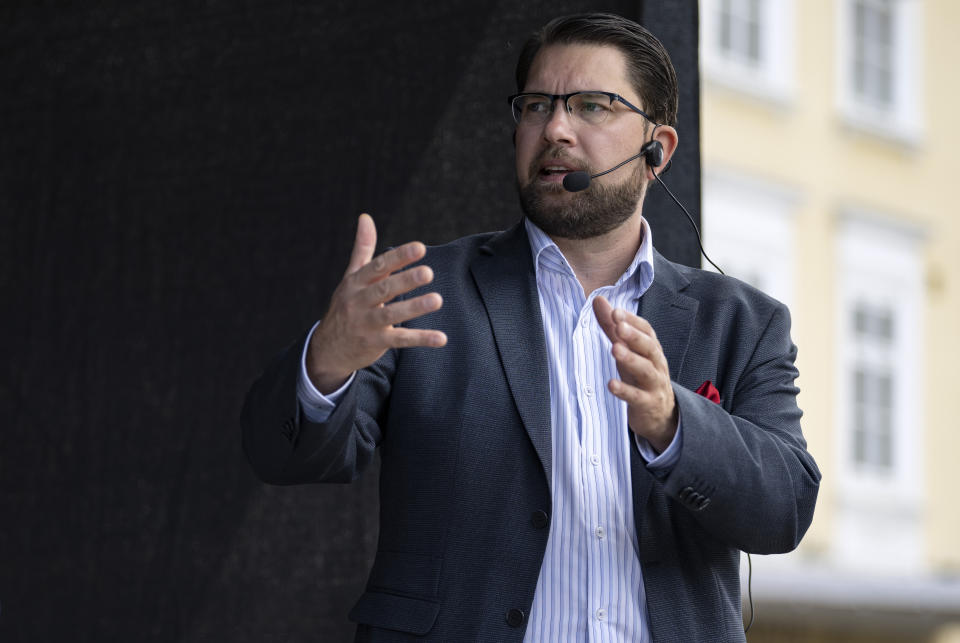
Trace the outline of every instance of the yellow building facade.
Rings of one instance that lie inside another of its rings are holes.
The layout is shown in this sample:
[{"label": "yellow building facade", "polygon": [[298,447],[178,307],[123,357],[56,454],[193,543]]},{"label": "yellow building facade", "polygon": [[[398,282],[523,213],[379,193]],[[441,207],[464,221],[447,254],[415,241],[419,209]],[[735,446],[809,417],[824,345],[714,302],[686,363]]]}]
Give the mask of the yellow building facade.
[{"label": "yellow building facade", "polygon": [[824,475],[815,521],[799,550],[783,557],[753,557],[753,595],[758,617],[748,637],[752,641],[960,641],[960,437],[959,390],[954,381],[960,374],[960,274],[954,267],[960,255],[960,220],[954,204],[960,142],[960,3],[953,0],[701,0],[701,133],[703,180],[702,222],[706,250],[724,270],[767,291],[791,306],[798,361],[805,434]]}]

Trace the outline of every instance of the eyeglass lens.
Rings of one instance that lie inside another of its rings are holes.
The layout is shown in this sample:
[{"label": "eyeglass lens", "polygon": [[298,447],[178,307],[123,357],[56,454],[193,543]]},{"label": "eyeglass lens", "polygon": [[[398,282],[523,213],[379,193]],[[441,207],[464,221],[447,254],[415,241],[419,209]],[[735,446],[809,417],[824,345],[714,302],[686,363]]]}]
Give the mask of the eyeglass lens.
[{"label": "eyeglass lens", "polygon": [[[583,122],[596,125],[603,122],[612,111],[612,97],[602,93],[577,93],[566,98],[566,105],[568,113],[575,118]],[[549,120],[557,102],[547,95],[533,94],[525,94],[516,97],[512,103],[514,120],[519,124],[542,124]]]}]

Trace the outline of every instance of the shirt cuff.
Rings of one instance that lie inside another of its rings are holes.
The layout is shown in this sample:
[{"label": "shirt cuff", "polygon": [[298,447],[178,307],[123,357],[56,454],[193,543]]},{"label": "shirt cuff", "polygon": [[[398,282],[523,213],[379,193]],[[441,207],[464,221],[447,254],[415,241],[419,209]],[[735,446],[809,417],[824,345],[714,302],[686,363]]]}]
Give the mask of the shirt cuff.
[{"label": "shirt cuff", "polygon": [[320,322],[318,320],[308,333],[301,357],[301,367],[297,385],[297,396],[304,416],[313,423],[324,423],[335,410],[337,404],[352,383],[356,374],[351,374],[350,378],[337,390],[327,395],[322,394],[311,382],[307,373],[306,362],[307,351],[313,334]]},{"label": "shirt cuff", "polygon": [[647,467],[657,478],[662,478],[669,474],[680,458],[682,446],[682,421],[678,420],[677,430],[674,437],[668,446],[662,453],[658,453],[646,439],[634,433],[636,445],[641,456],[647,463]]}]

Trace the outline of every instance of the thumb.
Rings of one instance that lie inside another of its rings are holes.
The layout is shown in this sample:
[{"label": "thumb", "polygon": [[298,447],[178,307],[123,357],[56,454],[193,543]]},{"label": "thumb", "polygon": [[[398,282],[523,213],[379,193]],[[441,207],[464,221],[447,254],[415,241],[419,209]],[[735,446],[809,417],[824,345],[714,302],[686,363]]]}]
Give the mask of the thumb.
[{"label": "thumb", "polygon": [[617,336],[615,329],[616,327],[612,315],[613,309],[609,302],[602,296],[596,296],[593,301],[593,310],[600,326],[611,342],[616,342]]},{"label": "thumb", "polygon": [[345,276],[357,271],[371,260],[375,251],[377,235],[374,221],[370,215],[364,213],[359,216],[354,244],[348,266],[345,273]]}]

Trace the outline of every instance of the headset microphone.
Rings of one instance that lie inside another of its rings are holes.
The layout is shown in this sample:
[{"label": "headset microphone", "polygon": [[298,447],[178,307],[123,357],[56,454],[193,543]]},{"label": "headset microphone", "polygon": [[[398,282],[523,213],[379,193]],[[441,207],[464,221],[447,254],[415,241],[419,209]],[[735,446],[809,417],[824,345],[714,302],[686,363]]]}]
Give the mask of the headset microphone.
[{"label": "headset microphone", "polygon": [[[609,173],[642,156],[651,168],[659,167],[663,161],[663,147],[659,141],[651,140],[642,146],[639,153],[605,171],[591,175],[584,171],[571,172],[565,176],[562,183],[564,188],[570,192],[576,192],[584,190],[589,186],[592,179]],[[712,261],[703,248],[701,236],[697,225],[688,211],[667,186],[655,170],[653,174],[655,179],[666,191],[669,196],[682,210],[696,233],[699,249],[705,259],[722,274],[726,273]]]},{"label": "headset microphone", "polygon": [[588,188],[592,177],[586,171],[575,171],[564,176],[562,183],[564,189],[570,192],[578,192]]},{"label": "headset microphone", "polygon": [[570,192],[578,192],[588,188],[592,179],[609,173],[643,156],[649,166],[657,167],[662,163],[663,155],[662,145],[659,141],[653,140],[643,145],[639,153],[607,170],[591,175],[584,171],[571,172],[564,177],[562,184],[565,189]]}]

